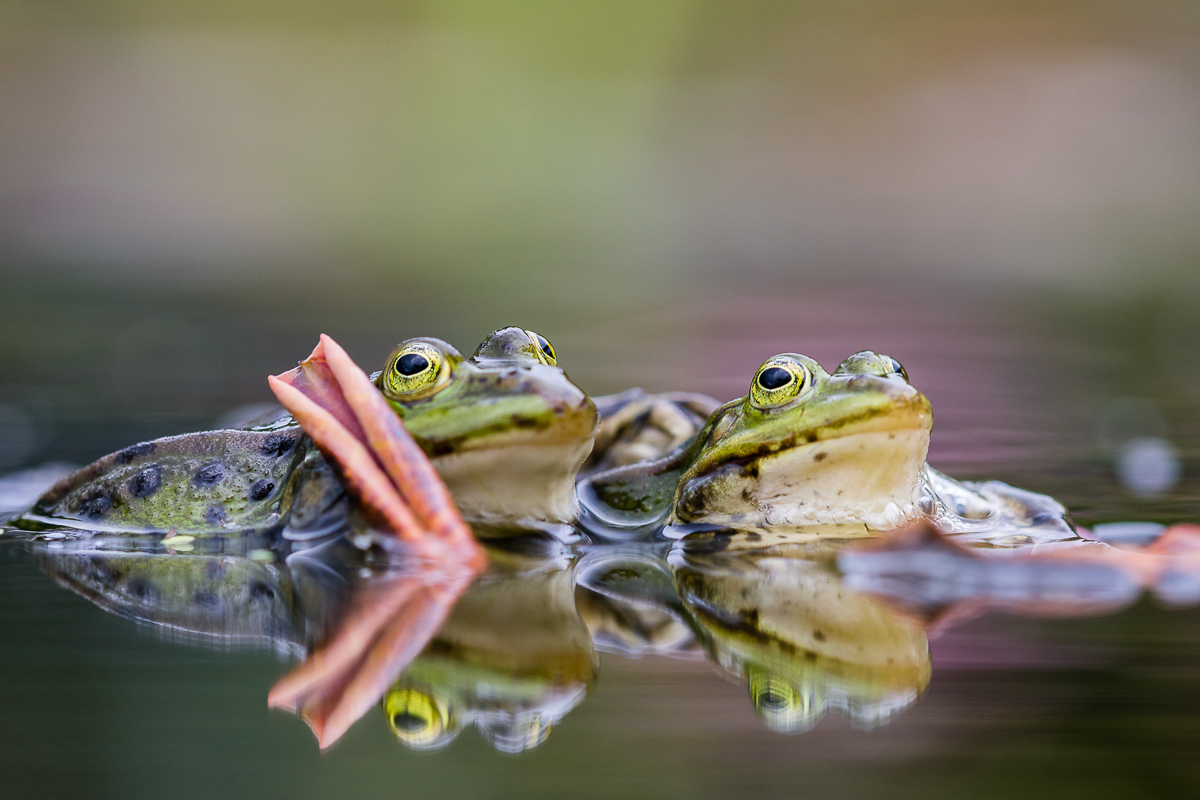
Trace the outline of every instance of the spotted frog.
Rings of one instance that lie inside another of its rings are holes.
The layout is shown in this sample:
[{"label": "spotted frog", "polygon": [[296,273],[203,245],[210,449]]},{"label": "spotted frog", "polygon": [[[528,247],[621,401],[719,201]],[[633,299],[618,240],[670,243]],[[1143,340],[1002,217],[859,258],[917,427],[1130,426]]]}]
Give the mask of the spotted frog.
[{"label": "spotted frog", "polygon": [[[494,331],[468,359],[447,342],[432,338],[408,339],[395,349],[373,381],[443,477],[464,517],[471,522],[539,525],[567,523],[575,516],[574,477],[590,451],[597,426],[596,405],[559,369],[553,345],[537,333],[513,327]],[[100,531],[206,533],[287,526],[299,531],[317,531],[342,523],[348,506],[339,473],[287,414],[245,429],[208,431],[174,436],[134,445],[103,458],[59,481],[15,524],[22,527],[64,527]]]}]

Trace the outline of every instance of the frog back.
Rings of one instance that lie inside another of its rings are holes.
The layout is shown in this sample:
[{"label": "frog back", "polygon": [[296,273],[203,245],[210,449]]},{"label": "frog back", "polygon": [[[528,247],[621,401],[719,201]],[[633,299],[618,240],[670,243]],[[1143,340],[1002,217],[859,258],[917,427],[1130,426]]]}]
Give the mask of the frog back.
[{"label": "frog back", "polygon": [[18,520],[19,527],[34,528],[47,526],[140,533],[170,532],[199,533],[272,527],[288,512],[293,490],[291,478],[312,444],[297,425],[286,425],[269,430],[223,430],[177,435],[135,445],[106,456],[62,479],[36,502],[32,510]]}]

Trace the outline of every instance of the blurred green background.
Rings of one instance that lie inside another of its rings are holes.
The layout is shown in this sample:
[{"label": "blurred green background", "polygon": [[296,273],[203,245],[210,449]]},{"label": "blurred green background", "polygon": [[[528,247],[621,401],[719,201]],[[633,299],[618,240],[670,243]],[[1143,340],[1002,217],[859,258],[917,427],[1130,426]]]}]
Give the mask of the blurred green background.
[{"label": "blurred green background", "polygon": [[[514,323],[547,334],[574,380],[593,394],[639,386],[737,396],[766,356],[802,351],[829,365],[866,346],[899,357],[938,414],[931,460],[961,477],[1000,477],[1063,498],[1080,520],[1200,518],[1200,5],[1192,0],[931,0],[378,2],[374,0],[0,0],[0,472],[58,459],[82,463],[137,440],[214,425],[232,407],[271,401],[264,377],[291,367],[326,331],[370,370],[405,336],[439,335],[469,352],[490,329]],[[870,737],[834,722],[805,738],[770,735],[751,714],[743,688],[723,684],[701,663],[605,661],[602,686],[539,751],[514,762],[473,739],[431,758],[398,750],[375,718],[324,759],[298,720],[265,712],[265,690],[286,668],[269,657],[200,652],[154,639],[57,588],[14,548],[2,548],[4,791],[33,796],[155,796],[181,775],[177,796],[447,793],[475,796],[675,794],[872,796],[1119,796],[1195,794],[1195,612],[1167,615],[1145,605],[1098,623],[984,622],[967,633],[959,666],[936,650],[932,694],[898,723]],[[1117,480],[1123,442],[1168,442],[1183,478],[1150,497]],[[1017,664],[989,667],[976,633]],[[1046,641],[1085,655],[1044,660]]]},{"label": "blurred green background", "polygon": [[1189,441],[1200,404],[1200,268],[1200,6],[1190,0],[829,2],[387,2],[310,0],[247,2],[92,0],[0,3],[0,469],[65,458],[79,463],[134,440],[210,425],[233,406],[270,401],[262,377],[292,365],[327,331],[370,369],[403,337],[438,334],[468,351],[492,328],[516,323],[548,334],[573,378],[594,394],[639,385],[736,396],[765,356],[793,349],[832,363],[865,346],[899,357],[939,412],[933,454],[943,465],[1054,460],[1028,446],[1092,447],[1112,404],[1150,396],[1149,431]]}]

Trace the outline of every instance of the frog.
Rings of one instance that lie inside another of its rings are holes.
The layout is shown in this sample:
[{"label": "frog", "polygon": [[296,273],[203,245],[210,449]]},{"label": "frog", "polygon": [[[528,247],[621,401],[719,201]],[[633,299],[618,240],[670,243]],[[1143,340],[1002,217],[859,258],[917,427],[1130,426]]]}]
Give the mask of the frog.
[{"label": "frog", "polygon": [[836,711],[855,727],[868,730],[888,723],[915,702],[931,680],[932,662],[924,624],[866,593],[854,591],[805,544],[779,546],[768,551],[737,550],[697,553],[680,546],[669,555],[677,592],[710,659],[726,674],[746,687],[754,711],[768,728],[779,733],[800,733],[811,729],[830,711]]},{"label": "frog", "polygon": [[58,534],[37,535],[26,542],[42,570],[60,585],[107,612],[143,625],[170,639],[227,647],[266,648],[300,658],[314,641],[323,639],[344,610],[345,602],[355,586],[376,578],[387,554],[354,546],[345,536],[307,546],[263,536],[158,537],[100,533],[84,539],[71,539]]},{"label": "frog", "polygon": [[581,477],[619,467],[654,460],[671,452],[690,440],[704,425],[708,418],[720,404],[718,400],[703,394],[691,392],[648,393],[637,387],[615,394],[595,397],[600,422],[592,451],[580,471]]},{"label": "frog", "polygon": [[[595,403],[559,368],[553,344],[536,332],[509,326],[489,334],[469,359],[445,340],[422,336],[399,343],[373,382],[441,475],[464,518],[470,522],[541,526],[565,525],[575,517],[574,479],[589,451],[599,423]],[[202,534],[287,527],[305,535],[336,529],[350,512],[338,464],[331,463],[289,414],[281,413],[242,428],[189,433],[131,445],[62,478],[11,526],[29,528],[61,527],[81,530]]]},{"label": "frog", "polygon": [[390,731],[405,748],[433,751],[447,746],[472,723],[487,742],[500,752],[517,753],[537,747],[546,741],[553,727],[591,691],[598,675],[598,662],[589,632],[576,608],[573,592],[578,557],[570,551],[531,553],[489,543],[489,568],[465,592],[430,643],[389,688],[379,703]]},{"label": "frog", "polygon": [[986,546],[1010,546],[1078,539],[1065,508],[1052,498],[995,481],[977,483],[954,480],[926,463],[933,422],[932,407],[897,359],[869,350],[853,353],[829,373],[816,360],[798,353],[783,353],[764,360],[755,372],[747,395],[718,406],[693,437],[662,457],[584,475],[578,490],[596,530],[675,530],[684,535],[701,528],[730,528],[764,535],[822,531],[820,535],[867,536],[924,519],[934,520],[943,530]]}]

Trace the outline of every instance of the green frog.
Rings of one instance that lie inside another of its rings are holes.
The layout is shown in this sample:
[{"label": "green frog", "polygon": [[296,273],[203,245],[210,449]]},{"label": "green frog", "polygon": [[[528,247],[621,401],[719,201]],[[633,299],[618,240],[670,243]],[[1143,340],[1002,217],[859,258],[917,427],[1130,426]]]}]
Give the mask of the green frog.
[{"label": "green frog", "polygon": [[429,750],[446,746],[465,728],[473,724],[493,747],[504,752],[520,752],[542,744],[554,726],[583,699],[596,681],[598,664],[588,629],[576,609],[573,592],[576,558],[569,553],[527,554],[489,547],[489,569],[466,590],[436,635],[387,692],[382,703],[389,728],[401,743],[413,749]]},{"label": "green frog", "polygon": [[[574,477],[590,451],[597,426],[596,406],[558,367],[554,347],[540,334],[511,326],[492,333],[469,359],[441,339],[418,338],[405,341],[395,349],[373,381],[443,477],[464,517],[472,522],[539,526],[565,524],[575,516]],[[208,533],[287,526],[299,531],[323,531],[344,521],[348,506],[339,475],[290,416],[284,415],[244,429],[208,431],[164,438],[127,447],[60,480],[15,525],[23,527],[65,527],[98,531]]]},{"label": "green frog", "polygon": [[687,609],[710,658],[730,676],[747,686],[755,711],[770,729],[790,733],[812,729],[828,710],[836,710],[858,728],[872,728],[886,723],[914,702],[930,681],[931,659],[925,630],[920,622],[895,611],[872,596],[850,590],[836,574],[809,558],[814,554],[806,546],[784,546],[768,552],[734,551],[698,554],[678,548],[670,557],[678,594]]},{"label": "green frog", "polygon": [[313,641],[322,639],[338,618],[353,587],[376,577],[387,564],[386,552],[355,547],[342,536],[313,546],[293,546],[272,536],[239,534],[232,536],[135,536],[100,533],[81,541],[51,532],[27,543],[43,571],[61,585],[112,614],[147,625],[165,635],[227,647],[239,645],[268,648],[300,656]]},{"label": "green frog", "polygon": [[768,359],[756,370],[747,395],[717,407],[695,437],[660,458],[591,473],[579,483],[581,498],[599,528],[636,529],[696,525],[764,532],[798,531],[829,527],[844,536],[869,535],[871,531],[893,529],[920,518],[932,519],[947,531],[1002,545],[1076,538],[1064,508],[1053,499],[996,482],[972,483],[953,480],[925,464],[934,415],[927,398],[909,382],[906,370],[895,358],[864,350],[846,359],[831,373],[807,356],[788,352]]}]

